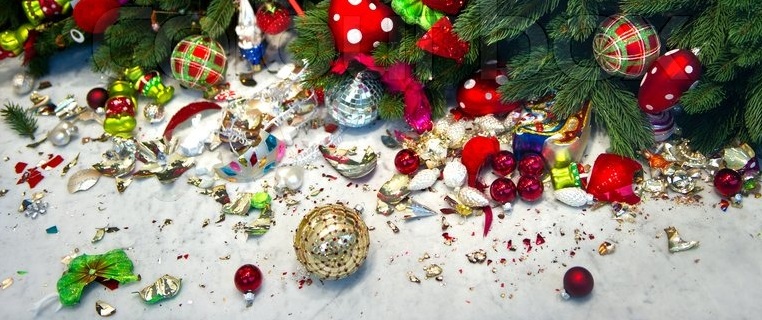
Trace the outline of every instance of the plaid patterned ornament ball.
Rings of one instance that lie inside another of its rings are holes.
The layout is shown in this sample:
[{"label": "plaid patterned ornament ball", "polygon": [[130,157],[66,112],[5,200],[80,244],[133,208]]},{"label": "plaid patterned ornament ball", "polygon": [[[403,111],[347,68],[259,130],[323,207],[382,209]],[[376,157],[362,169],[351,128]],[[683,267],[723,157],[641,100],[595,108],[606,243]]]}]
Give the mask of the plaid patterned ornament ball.
[{"label": "plaid patterned ornament ball", "polygon": [[195,89],[205,91],[223,81],[226,67],[226,53],[222,47],[218,42],[211,38],[199,35],[193,35],[181,40],[175,47],[171,55],[171,68],[174,78],[179,81],[181,85]]},{"label": "plaid patterned ornament ball", "polygon": [[596,61],[609,74],[622,76],[628,78],[636,78],[642,76],[653,61],[657,59],[660,53],[661,45],[657,32],[651,24],[639,16],[615,15],[609,17],[600,25],[593,41],[593,50]]}]

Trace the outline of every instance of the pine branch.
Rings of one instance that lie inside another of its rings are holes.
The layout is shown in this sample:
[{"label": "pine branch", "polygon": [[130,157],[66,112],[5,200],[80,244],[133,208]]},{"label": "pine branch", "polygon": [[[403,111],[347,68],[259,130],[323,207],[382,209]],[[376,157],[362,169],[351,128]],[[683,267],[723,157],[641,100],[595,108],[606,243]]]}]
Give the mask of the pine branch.
[{"label": "pine branch", "polygon": [[295,25],[296,31],[299,36],[289,44],[288,49],[297,61],[305,61],[309,62],[309,68],[307,74],[308,81],[305,82],[310,85],[318,85],[322,82],[319,78],[325,75],[329,70],[333,61],[338,55],[334,46],[333,37],[327,23],[328,19],[328,11],[329,1],[323,1],[316,6],[315,9],[306,11],[305,16],[296,18]]},{"label": "pine branch", "polygon": [[0,110],[0,115],[2,115],[4,121],[15,131],[20,135],[29,137],[34,140],[34,134],[37,129],[37,122],[34,116],[29,111],[14,103],[6,103],[3,110]]},{"label": "pine branch", "polygon": [[0,8],[3,8],[0,11],[0,30],[15,29],[19,27],[26,19],[23,13],[21,3],[23,2],[16,0],[0,0]]},{"label": "pine branch", "polygon": [[709,83],[705,82],[700,84],[695,88],[688,91],[681,97],[680,102],[683,106],[685,112],[694,115],[704,113],[720,106],[725,98],[725,93],[722,86],[716,83]]},{"label": "pine branch", "polygon": [[629,157],[635,157],[638,151],[651,147],[654,142],[653,133],[645,117],[638,107],[636,97],[630,92],[622,89],[609,80],[601,80],[591,98],[591,106],[595,114],[604,126],[610,138],[610,148],[612,152]]},{"label": "pine branch", "polygon": [[740,132],[743,114],[742,109],[734,105],[727,105],[722,108],[716,108],[706,113],[699,116],[693,116],[687,115],[677,118],[679,124],[690,139],[692,147],[697,150],[706,154],[714,152],[727,144],[736,134]]},{"label": "pine branch", "polygon": [[749,82],[747,97],[747,104],[745,110],[745,117],[744,117],[746,128],[752,141],[757,143],[762,142],[762,76],[757,75],[756,77]]},{"label": "pine branch", "polygon": [[590,37],[595,30],[598,24],[598,10],[596,1],[592,0],[568,0],[567,7],[565,13],[560,15],[551,21],[549,25],[549,33],[552,39],[560,39],[582,41]]},{"label": "pine branch", "polygon": [[623,13],[649,16],[656,15],[660,15],[666,12],[677,12],[689,10],[691,9],[705,7],[709,1],[703,0],[661,0],[657,1],[647,0],[621,0],[621,8]]},{"label": "pine branch", "polygon": [[386,120],[402,119],[404,113],[404,102],[402,96],[397,94],[391,94],[386,92],[379,103],[378,109],[380,118]]},{"label": "pine branch", "polygon": [[512,39],[525,32],[526,29],[535,24],[540,17],[556,9],[559,4],[560,0],[528,1],[471,0],[457,19],[454,26],[455,31],[466,41],[471,41],[483,36],[485,43],[492,44],[504,39]]},{"label": "pine branch", "polygon": [[200,20],[201,27],[204,34],[212,38],[217,38],[224,34],[232,19],[236,7],[233,2],[233,0],[212,0],[207,9],[206,14]]}]

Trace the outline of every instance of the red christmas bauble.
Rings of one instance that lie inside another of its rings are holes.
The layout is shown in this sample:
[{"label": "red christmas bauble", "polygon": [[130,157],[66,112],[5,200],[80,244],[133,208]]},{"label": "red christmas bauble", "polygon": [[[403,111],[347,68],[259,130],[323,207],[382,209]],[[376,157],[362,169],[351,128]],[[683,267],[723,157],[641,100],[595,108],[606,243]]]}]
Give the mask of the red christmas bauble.
[{"label": "red christmas bauble", "polygon": [[504,177],[500,177],[492,182],[490,186],[490,195],[492,199],[501,204],[504,204],[509,202],[513,202],[516,198],[517,188],[513,181],[509,179]]},{"label": "red christmas bauble", "polygon": [[92,89],[87,93],[86,100],[89,107],[93,109],[103,108],[105,105],[109,97],[108,91],[105,88],[97,87]]},{"label": "red christmas bauble", "polygon": [[112,117],[116,117],[127,116],[134,117],[137,106],[135,99],[131,97],[125,96],[116,96],[108,99],[105,104],[107,118]]},{"label": "red christmas bauble", "polygon": [[422,0],[422,3],[426,6],[437,11],[440,11],[449,15],[455,15],[460,12],[463,7],[465,3],[465,0]]},{"label": "red christmas bauble", "polygon": [[331,0],[328,12],[328,25],[331,30],[336,48],[339,53],[369,53],[381,42],[389,42],[395,28],[394,13],[390,7],[377,0]]},{"label": "red christmas bauble", "polygon": [[401,149],[397,154],[394,160],[395,166],[398,171],[403,174],[411,174],[417,171],[420,165],[420,160],[416,152],[410,149]]},{"label": "red christmas bauble", "polygon": [[540,177],[544,170],[545,166],[543,158],[539,155],[535,153],[528,153],[518,162],[518,170],[521,176]]},{"label": "red christmas bauble", "polygon": [[633,205],[640,202],[640,198],[634,191],[632,187],[634,181],[634,177],[637,172],[642,171],[642,166],[637,162],[629,158],[613,154],[600,154],[596,159],[589,177],[587,192],[594,196],[595,200],[610,202],[623,202]]},{"label": "red christmas bauble", "polygon": [[586,269],[582,267],[576,266],[569,269],[565,274],[563,280],[564,289],[570,297],[582,297],[591,293],[594,285],[594,280],[592,274]]},{"label": "red christmas bauble", "polygon": [[655,62],[650,65],[650,69],[643,77],[638,94],[638,102],[642,111],[647,113],[656,114],[668,110],[677,104],[683,94],[699,81],[702,73],[702,66],[698,58],[689,50],[675,49],[658,58]]},{"label": "red christmas bauble", "polygon": [[256,16],[256,24],[265,34],[275,35],[287,30],[291,23],[291,16],[286,8],[282,4],[266,2],[257,9]]},{"label": "red christmas bauble", "polygon": [[251,264],[246,264],[239,267],[234,276],[234,282],[238,290],[244,293],[256,291],[261,285],[263,281],[263,275],[259,268]]},{"label": "red christmas bauble", "polygon": [[538,177],[530,176],[521,176],[518,181],[517,186],[517,190],[519,197],[523,200],[528,202],[532,202],[537,200],[541,198],[544,190],[544,186]]},{"label": "red christmas bauble", "polygon": [[498,174],[502,176],[507,176],[511,174],[515,169],[517,165],[515,158],[512,152],[506,150],[502,150],[495,154],[492,158],[491,162],[493,171]]},{"label": "red christmas bauble", "polygon": [[720,170],[715,174],[713,182],[716,191],[723,196],[727,197],[731,197],[740,192],[743,186],[743,180],[741,174],[734,170],[727,168],[725,168]]},{"label": "red christmas bauble", "polygon": [[501,101],[501,96],[497,90],[499,86],[507,83],[508,79],[505,70],[498,68],[496,64],[492,64],[487,66],[462,83],[458,89],[456,99],[462,113],[472,117],[478,117],[491,114],[507,113],[515,110],[521,107],[522,102],[513,102],[505,103]]},{"label": "red christmas bauble", "polygon": [[101,34],[119,18],[119,9],[120,5],[117,0],[80,0],[73,9],[73,18],[77,26],[88,33],[97,34]]}]

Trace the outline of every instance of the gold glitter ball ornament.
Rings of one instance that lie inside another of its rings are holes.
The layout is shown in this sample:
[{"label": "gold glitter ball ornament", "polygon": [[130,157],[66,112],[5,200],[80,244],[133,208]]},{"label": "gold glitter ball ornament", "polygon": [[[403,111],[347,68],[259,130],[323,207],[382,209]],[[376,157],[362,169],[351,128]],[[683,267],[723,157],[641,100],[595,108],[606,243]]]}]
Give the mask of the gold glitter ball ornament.
[{"label": "gold glitter ball ornament", "polygon": [[366,259],[370,242],[368,228],[356,210],[340,204],[331,204],[315,207],[301,221],[295,233],[294,244],[297,260],[309,271],[322,279],[337,280],[348,276],[356,272]]}]

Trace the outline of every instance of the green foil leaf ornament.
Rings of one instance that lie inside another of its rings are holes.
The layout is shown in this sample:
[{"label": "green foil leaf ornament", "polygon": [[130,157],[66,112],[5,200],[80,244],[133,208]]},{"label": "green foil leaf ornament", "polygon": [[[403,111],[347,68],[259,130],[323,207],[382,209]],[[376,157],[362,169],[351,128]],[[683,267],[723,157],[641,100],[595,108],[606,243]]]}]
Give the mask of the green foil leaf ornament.
[{"label": "green foil leaf ornament", "polygon": [[422,0],[393,0],[391,4],[392,9],[403,19],[403,21],[409,24],[416,24],[425,30],[429,30],[432,26],[435,23],[444,16],[444,14],[429,7],[423,4]]},{"label": "green foil leaf ornament", "polygon": [[133,263],[122,249],[115,249],[104,254],[98,255],[90,255],[84,254],[72,260],[69,265],[68,269],[57,282],[57,289],[60,301],[65,306],[72,306],[79,303],[84,287],[99,278],[107,280],[114,280],[122,284],[138,281],[140,277],[132,273],[133,267]]}]

